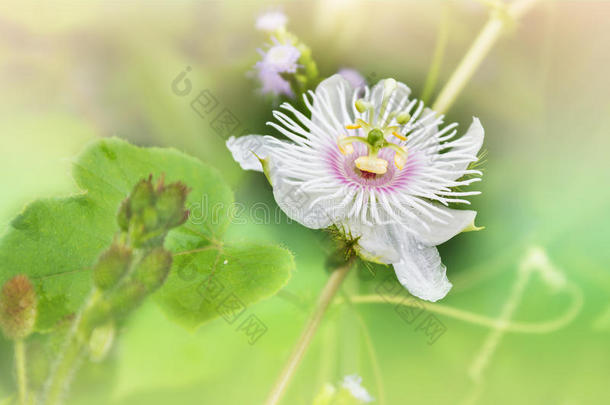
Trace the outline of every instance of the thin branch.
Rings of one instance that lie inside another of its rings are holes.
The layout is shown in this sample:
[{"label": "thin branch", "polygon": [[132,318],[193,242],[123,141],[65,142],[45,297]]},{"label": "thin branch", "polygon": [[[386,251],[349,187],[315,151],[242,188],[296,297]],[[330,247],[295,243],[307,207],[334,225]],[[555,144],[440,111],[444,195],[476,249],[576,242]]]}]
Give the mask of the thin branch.
[{"label": "thin branch", "polygon": [[[531,8],[537,0],[518,0],[506,6],[503,3],[493,10],[489,19],[465,55],[445,86],[440,93],[432,107],[432,109],[440,114],[446,113],[471,78],[500,36],[510,24],[510,20],[516,20]],[[503,10],[501,6],[506,7]]]},{"label": "thin branch", "polygon": [[350,259],[347,263],[333,272],[330,276],[320,295],[315,309],[294,348],[292,353],[283,370],[279,376],[265,404],[270,405],[278,405],[286,390],[314,336],[326,311],[346,276],[352,267],[353,259]]}]

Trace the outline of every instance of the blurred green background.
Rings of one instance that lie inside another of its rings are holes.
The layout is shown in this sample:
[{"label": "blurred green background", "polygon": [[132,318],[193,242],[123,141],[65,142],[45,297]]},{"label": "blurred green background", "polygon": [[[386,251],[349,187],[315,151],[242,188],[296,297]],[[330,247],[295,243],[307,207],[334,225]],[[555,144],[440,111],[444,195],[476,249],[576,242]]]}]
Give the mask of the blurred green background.
[{"label": "blurred green background", "polygon": [[[486,130],[487,159],[484,181],[476,186],[484,193],[472,199],[485,231],[460,235],[439,248],[455,288],[441,304],[498,318],[516,280],[519,263],[533,244],[545,249],[550,259],[585,298],[573,322],[547,334],[504,333],[476,382],[470,374],[491,331],[487,328],[438,314],[447,331],[431,346],[423,332],[404,322],[391,304],[375,304],[332,307],[286,396],[284,404],[308,404],[326,382],[335,383],[347,374],[358,373],[373,396],[387,404],[487,403],[504,404],[522,403],[587,404],[610,403],[610,158],[610,81],[607,74],[610,63],[610,1],[542,1],[497,44],[447,116],[465,128],[474,114],[480,118]],[[188,65],[194,92],[206,89],[241,121],[240,132],[270,133],[264,123],[271,118],[272,104],[256,94],[257,85],[248,75],[266,38],[254,30],[255,17],[274,3],[247,1],[155,1],[146,2],[6,1],[0,5],[0,221],[2,230],[27,202],[42,196],[61,196],[77,191],[69,173],[71,159],[92,139],[116,135],[140,145],[171,146],[187,152],[220,169],[243,204],[275,203],[263,175],[241,171],[210,126],[213,116],[201,117],[190,108],[191,98],[173,94],[170,83]],[[108,361],[87,369],[76,383],[72,404],[261,404],[288,355],[327,276],[323,264],[330,247],[328,237],[285,220],[266,225],[244,211],[245,224],[230,227],[231,238],[273,241],[289,248],[296,255],[297,269],[284,292],[250,308],[268,327],[268,331],[255,345],[220,318],[191,333],[168,321],[155,305],[149,304],[136,313],[122,333]],[[289,29],[311,46],[323,76],[332,74],[342,67],[355,67],[372,81],[391,76],[408,84],[417,98],[421,93],[432,56],[442,7],[448,7],[451,19],[449,42],[439,77],[442,86],[487,18],[487,10],[476,1],[327,1],[290,1],[280,5],[289,17]],[[537,323],[563,316],[572,306],[570,294],[552,289],[534,274],[513,317],[517,320]],[[344,288],[352,292],[373,293],[389,269],[376,267],[377,278],[362,269],[352,273]],[[0,399],[14,392],[9,343],[0,339]]]}]

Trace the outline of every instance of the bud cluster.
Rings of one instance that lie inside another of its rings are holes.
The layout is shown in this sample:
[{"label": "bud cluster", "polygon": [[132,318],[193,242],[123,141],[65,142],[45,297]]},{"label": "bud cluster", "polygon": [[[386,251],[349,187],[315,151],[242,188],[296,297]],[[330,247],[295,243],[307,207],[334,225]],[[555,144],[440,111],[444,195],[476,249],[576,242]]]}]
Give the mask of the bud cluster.
[{"label": "bud cluster", "polygon": [[[178,182],[165,185],[163,176],[153,185],[152,175],[136,184],[130,194],[121,204],[117,217],[120,229],[111,244],[98,258],[92,269],[93,289],[79,312],[72,317],[70,327],[55,335],[64,340],[52,368],[47,368],[46,355],[40,355],[33,357],[42,361],[31,363],[31,370],[40,371],[32,375],[42,390],[42,402],[52,404],[60,402],[79,363],[81,356],[86,353],[91,361],[102,361],[110,351],[121,321],[142,303],[144,299],[163,285],[171,269],[173,255],[162,246],[169,231],[185,222],[189,214],[184,205],[189,191],[184,184]],[[25,360],[24,339],[33,332],[37,316],[37,296],[33,285],[25,275],[19,275],[5,282],[0,291],[0,329],[10,339],[15,340],[15,358],[20,390],[20,404],[28,403],[26,377],[28,373]]]},{"label": "bud cluster", "polygon": [[97,304],[88,310],[84,317],[85,330],[88,331],[111,319],[119,319],[123,318],[140,305],[145,298],[162,286],[170,271],[172,263],[172,254],[161,246],[143,252],[140,258],[135,260],[128,273],[122,276],[120,281],[114,288],[106,290]]},{"label": "bud cluster", "polygon": [[80,338],[86,340],[93,339],[93,332],[115,321],[123,318],[140,305],[145,298],[162,286],[170,271],[172,264],[172,254],[162,247],[168,231],[184,223],[188,217],[188,211],[184,208],[189,189],[183,184],[178,182],[165,185],[163,177],[154,185],[151,175],[136,184],[128,197],[122,202],[117,216],[120,230],[111,246],[101,254],[93,268],[92,276],[97,299],[82,315],[82,323],[80,329]]},{"label": "bud cluster", "polygon": [[129,196],[122,202],[118,215],[118,223],[122,231],[126,233],[131,244],[136,248],[162,245],[164,238],[169,230],[182,224],[188,219],[189,211],[184,208],[189,189],[183,184],[178,182],[165,185],[163,175],[156,184],[153,184],[152,175],[137,183]]},{"label": "bud cluster", "polygon": [[6,337],[15,340],[22,339],[30,335],[34,328],[37,314],[37,300],[36,293],[32,284],[26,275],[17,275],[5,283],[0,293],[0,326]]}]

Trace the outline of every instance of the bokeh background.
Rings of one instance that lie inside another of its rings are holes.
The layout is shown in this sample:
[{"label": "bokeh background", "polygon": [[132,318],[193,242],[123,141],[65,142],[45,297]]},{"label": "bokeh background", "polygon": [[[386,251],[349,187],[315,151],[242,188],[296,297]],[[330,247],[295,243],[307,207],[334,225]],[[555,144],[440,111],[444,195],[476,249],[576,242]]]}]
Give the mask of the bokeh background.
[{"label": "bokeh background", "polygon": [[[474,114],[480,118],[486,130],[487,161],[481,195],[471,199],[485,231],[460,235],[439,248],[455,288],[441,304],[496,318],[511,295],[520,264],[531,246],[540,246],[584,300],[579,307],[565,290],[555,290],[535,273],[528,282],[512,318],[537,324],[576,310],[575,319],[557,330],[542,334],[505,333],[488,357],[481,354],[492,333],[489,328],[437,314],[447,331],[433,344],[389,304],[336,305],[328,314],[285,399],[285,404],[309,404],[325,382],[336,383],[345,375],[357,373],[379,404],[496,403],[600,404],[610,402],[610,158],[610,48],[610,1],[542,1],[499,41],[447,116],[465,128]],[[248,1],[153,1],[144,2],[6,1],[0,4],[0,231],[30,201],[41,196],[62,196],[77,191],[69,172],[71,159],[91,140],[116,135],[140,145],[171,146],[187,152],[220,169],[237,194],[235,199],[249,207],[260,201],[276,207],[264,176],[241,171],[224,146],[224,139],[211,128],[212,117],[201,117],[190,108],[190,98],[172,93],[171,81],[189,65],[194,91],[207,89],[241,121],[240,132],[270,133],[264,123],[271,118],[272,102],[256,94],[257,83],[248,76],[266,38],[254,29],[256,14],[278,4],[289,17],[289,28],[311,47],[323,76],[353,66],[371,81],[390,76],[409,84],[415,96],[420,96],[431,60],[443,7],[449,9],[450,35],[438,82],[442,86],[488,16],[486,8],[475,1],[298,1],[279,3]],[[255,345],[220,318],[191,333],[170,322],[153,303],[146,305],[131,318],[107,362],[88,368],[76,382],[72,404],[261,404],[288,355],[327,276],[323,262],[331,247],[327,236],[281,219],[264,225],[258,213],[244,211],[245,223],[230,227],[232,238],[278,242],[294,252],[298,268],[282,293],[250,308],[267,325],[268,331]],[[374,275],[361,268],[347,280],[345,289],[351,293],[373,293],[390,268],[373,268]],[[8,342],[0,340],[0,399],[14,392]],[[478,380],[470,371],[485,358]]]}]

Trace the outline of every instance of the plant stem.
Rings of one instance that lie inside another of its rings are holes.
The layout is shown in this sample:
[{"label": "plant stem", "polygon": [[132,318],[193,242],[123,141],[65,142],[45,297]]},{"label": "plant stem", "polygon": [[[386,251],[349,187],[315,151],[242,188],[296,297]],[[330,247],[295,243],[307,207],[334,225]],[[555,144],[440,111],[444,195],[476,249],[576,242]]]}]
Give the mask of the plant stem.
[{"label": "plant stem", "polygon": [[[441,304],[425,302],[425,311],[438,314],[463,321],[468,323],[477,325],[492,329],[502,329],[512,333],[543,334],[555,331],[563,327],[572,321],[581,311],[583,304],[583,295],[581,290],[575,284],[569,283],[564,287],[566,293],[570,296],[571,300],[570,305],[561,316],[540,322],[521,322],[513,321],[508,323],[495,318],[448,306]],[[403,296],[387,297],[383,297],[376,295],[364,295],[358,296],[350,297],[351,302],[358,304],[391,304],[421,308],[421,301],[415,299],[411,300],[405,300]]]},{"label": "plant stem", "polygon": [[47,405],[56,405],[62,402],[76,370],[80,365],[84,353],[83,328],[83,322],[84,316],[91,307],[93,307],[100,297],[100,293],[94,289],[77,316],[70,330],[67,334],[62,348],[57,358],[45,385],[41,403]]},{"label": "plant stem", "polygon": [[358,311],[348,294],[343,293],[342,296],[345,301],[354,314],[361,328],[362,333],[369,356],[370,361],[376,384],[379,405],[385,405],[386,402],[385,397],[385,390],[383,384],[381,369],[374,345],[366,323],[362,315]]},{"label": "plant stem", "polygon": [[44,399],[44,404],[51,405],[56,405],[62,403],[67,392],[75,371],[79,367],[84,351],[82,344],[75,340],[67,346],[65,351],[62,353],[62,357],[53,370],[53,377],[46,388]]},{"label": "plant stem", "polygon": [[17,378],[18,389],[19,405],[26,405],[27,395],[27,384],[26,361],[25,345],[23,339],[17,339],[14,343],[16,376]]},{"label": "plant stem", "polygon": [[449,109],[481,63],[492,47],[509,24],[511,19],[516,20],[532,7],[537,0],[519,0],[507,6],[504,14],[494,9],[489,19],[465,55],[434,103],[432,109],[440,114],[444,114]]},{"label": "plant stem", "polygon": [[265,403],[268,405],[275,405],[279,403],[297,369],[310,343],[318,328],[322,318],[339,288],[352,266],[353,259],[350,259],[346,264],[336,270],[331,274],[318,299],[315,309],[295,346],[289,359],[285,365]]}]

